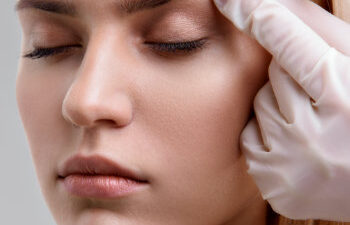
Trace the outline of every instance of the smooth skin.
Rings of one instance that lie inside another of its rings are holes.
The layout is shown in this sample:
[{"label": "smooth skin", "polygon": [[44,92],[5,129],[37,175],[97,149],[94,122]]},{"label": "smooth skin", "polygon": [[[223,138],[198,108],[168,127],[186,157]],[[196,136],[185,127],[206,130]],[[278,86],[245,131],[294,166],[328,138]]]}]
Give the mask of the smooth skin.
[{"label": "smooth skin", "polygon": [[[51,47],[69,45],[81,45],[58,55],[38,59],[20,58],[17,85],[17,98],[19,110],[27,136],[41,189],[54,218],[59,225],[204,225],[229,225],[234,224],[265,225],[267,203],[262,198],[252,178],[247,174],[245,160],[239,148],[239,137],[249,118],[254,97],[267,80],[267,71],[271,56],[253,40],[233,27],[231,23],[220,14],[211,0],[175,0],[158,8],[141,11],[129,16],[111,6],[114,1],[74,0],[78,13],[75,18],[28,8],[17,12],[23,30],[22,53],[26,54],[38,46]],[[104,155],[126,167],[140,172],[151,182],[147,189],[122,198],[110,200],[81,198],[69,194],[57,181],[57,169],[67,158],[78,153],[88,155]],[[150,49],[143,41],[167,42],[195,40],[204,37],[208,40],[203,47],[193,52],[177,54]]]}]

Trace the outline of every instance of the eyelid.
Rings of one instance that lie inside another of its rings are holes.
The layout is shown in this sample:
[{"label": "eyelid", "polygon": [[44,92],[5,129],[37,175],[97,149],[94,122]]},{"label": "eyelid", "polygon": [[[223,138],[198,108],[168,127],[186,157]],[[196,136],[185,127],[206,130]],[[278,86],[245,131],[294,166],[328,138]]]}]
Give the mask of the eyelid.
[{"label": "eyelid", "polygon": [[30,52],[29,53],[25,53],[22,57],[27,58],[36,59],[53,55],[62,54],[69,51],[72,48],[78,48],[83,47],[80,45],[66,45],[66,46],[48,47],[36,47]]},{"label": "eyelid", "polygon": [[203,47],[207,40],[206,38],[200,38],[202,39],[186,41],[174,42],[156,42],[148,41],[150,42],[145,42],[146,45],[150,45],[150,47],[154,50],[162,52],[169,52],[174,53],[178,51],[189,52],[199,49],[201,49]]},{"label": "eyelid", "polygon": [[[197,50],[202,49],[208,38],[202,38],[200,39],[191,41],[173,42],[158,42],[148,41],[143,43],[147,45],[153,50],[160,53],[167,53],[175,55],[177,53],[181,53],[188,54]],[[68,52],[72,48],[80,48],[84,46],[80,45],[65,45],[67,46],[47,47],[37,47],[31,52],[23,55],[22,57],[27,58],[35,59],[44,58],[61,54]]]}]

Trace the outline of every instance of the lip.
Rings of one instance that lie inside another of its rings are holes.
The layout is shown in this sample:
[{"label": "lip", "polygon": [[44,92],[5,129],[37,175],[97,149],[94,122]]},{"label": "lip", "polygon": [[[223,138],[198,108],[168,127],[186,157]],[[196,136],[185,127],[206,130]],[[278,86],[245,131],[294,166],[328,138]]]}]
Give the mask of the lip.
[{"label": "lip", "polygon": [[129,193],[133,192],[149,183],[149,182],[139,175],[132,171],[107,158],[100,155],[87,156],[77,155],[68,159],[58,171],[58,177],[59,181],[63,182],[64,188],[70,193],[77,196],[83,197],[106,198],[112,198],[124,196]]}]

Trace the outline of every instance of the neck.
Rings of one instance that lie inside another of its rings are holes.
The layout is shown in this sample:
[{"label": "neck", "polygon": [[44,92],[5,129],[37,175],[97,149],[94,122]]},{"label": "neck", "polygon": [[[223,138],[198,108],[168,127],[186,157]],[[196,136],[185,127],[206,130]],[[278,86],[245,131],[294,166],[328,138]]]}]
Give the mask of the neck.
[{"label": "neck", "polygon": [[231,219],[228,223],[222,225],[274,225],[274,223],[272,223],[273,216],[272,211],[266,201],[262,199],[261,193],[257,193],[252,200],[248,202],[248,204]]}]

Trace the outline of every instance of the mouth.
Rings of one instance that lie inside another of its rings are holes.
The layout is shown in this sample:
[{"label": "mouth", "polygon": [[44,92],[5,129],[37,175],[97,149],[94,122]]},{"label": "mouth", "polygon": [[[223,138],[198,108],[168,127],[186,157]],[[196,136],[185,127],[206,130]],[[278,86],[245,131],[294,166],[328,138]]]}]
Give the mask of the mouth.
[{"label": "mouth", "polygon": [[149,184],[149,182],[138,174],[121,166],[117,163],[100,155],[88,156],[77,155],[71,158],[63,164],[65,165],[58,170],[58,181],[63,184],[65,190],[70,194],[81,197],[98,198],[115,198],[127,195],[141,188],[143,188]]}]

